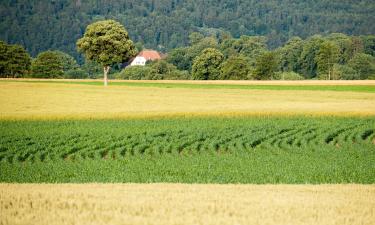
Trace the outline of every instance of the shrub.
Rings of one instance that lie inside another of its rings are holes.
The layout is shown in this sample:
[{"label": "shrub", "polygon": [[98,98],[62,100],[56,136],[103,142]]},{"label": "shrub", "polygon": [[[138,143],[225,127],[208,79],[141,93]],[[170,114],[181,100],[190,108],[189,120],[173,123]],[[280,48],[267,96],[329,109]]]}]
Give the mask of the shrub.
[{"label": "shrub", "polygon": [[249,63],[249,59],[243,56],[233,56],[231,57],[230,57],[222,64],[221,69],[220,79],[225,80],[245,80],[250,78],[251,74],[252,68]]},{"label": "shrub", "polygon": [[87,73],[83,70],[79,68],[78,69],[68,70],[68,71],[64,73],[64,78],[69,79],[83,79],[88,78]]},{"label": "shrub", "polygon": [[275,73],[275,76],[274,74],[273,79],[278,80],[303,80],[304,78],[303,76],[297,73],[293,72],[277,72],[279,73]]},{"label": "shrub", "polygon": [[128,66],[115,76],[116,79],[131,80],[144,80],[148,78],[151,70],[148,66]]}]

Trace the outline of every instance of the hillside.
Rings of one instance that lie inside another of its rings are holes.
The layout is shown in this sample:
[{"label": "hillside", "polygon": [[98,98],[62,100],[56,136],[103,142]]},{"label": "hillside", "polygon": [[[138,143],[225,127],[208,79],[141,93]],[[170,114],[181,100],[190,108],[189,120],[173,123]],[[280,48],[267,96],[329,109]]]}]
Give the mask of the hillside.
[{"label": "hillside", "polygon": [[93,21],[108,18],[116,19],[126,26],[133,40],[141,43],[150,48],[157,48],[162,51],[188,44],[188,34],[194,31],[222,35],[224,31],[230,33],[234,38],[243,35],[264,35],[268,37],[268,44],[272,47],[279,46],[292,36],[306,37],[314,34],[338,32],[355,35],[370,34],[375,33],[374,15],[375,5],[374,0],[319,0],[315,1],[275,0],[207,0],[203,1],[199,0],[127,0],[121,1],[95,0],[77,0],[73,1],[63,0],[46,1],[26,0],[5,0],[0,2],[0,39],[10,43],[21,43],[34,57],[38,52],[50,49],[59,49],[79,58],[75,45],[76,40],[81,37],[86,26]]}]

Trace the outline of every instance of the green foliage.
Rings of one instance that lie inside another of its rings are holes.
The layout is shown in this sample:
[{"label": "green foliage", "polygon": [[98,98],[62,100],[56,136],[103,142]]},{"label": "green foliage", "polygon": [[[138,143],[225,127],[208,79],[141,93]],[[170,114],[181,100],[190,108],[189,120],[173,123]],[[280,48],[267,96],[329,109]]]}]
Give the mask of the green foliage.
[{"label": "green foliage", "polygon": [[370,76],[375,74],[375,57],[373,57],[373,56],[361,53],[360,53],[356,55],[349,61],[348,65],[358,72],[359,74],[361,79],[366,79]]},{"label": "green foliage", "polygon": [[263,184],[294,183],[298,184],[315,183],[375,183],[375,169],[373,165],[375,155],[372,141],[375,137],[374,118],[300,117],[245,117],[241,118],[199,117],[197,118],[167,118],[120,120],[40,121],[0,121],[0,128],[0,182],[34,182],[61,183],[72,182],[76,183],[89,182],[167,182],[190,183],[258,183]]},{"label": "green foliage", "polygon": [[131,80],[185,80],[189,79],[189,74],[185,71],[180,71],[173,65],[164,60],[157,60],[157,61],[149,63],[145,66],[129,66],[116,75],[116,79]]},{"label": "green foliage", "polygon": [[77,41],[77,47],[79,51],[85,54],[86,59],[97,62],[104,67],[111,66],[117,63],[125,62],[135,55],[136,53],[135,47],[133,43],[130,39],[127,32],[123,26],[119,23],[113,20],[106,20],[93,23],[88,26],[83,37]]},{"label": "green foliage", "polygon": [[59,51],[47,51],[39,54],[36,59],[33,60],[31,68],[32,72],[30,77],[39,78],[67,78],[72,79],[85,78],[88,76],[84,76],[82,71],[76,61],[73,57],[63,52]]},{"label": "green foliage", "polygon": [[189,37],[189,44],[192,45],[198,44],[204,37],[204,35],[200,33],[196,32],[194,32],[190,34]]},{"label": "green foliage", "polygon": [[220,74],[220,68],[222,63],[224,59],[223,55],[219,50],[211,48],[206,48],[200,55],[194,59],[194,61],[192,69],[192,78],[195,80],[215,80],[219,78]]},{"label": "green foliage", "polygon": [[266,45],[267,40],[266,37],[260,36],[242,36],[238,39],[233,39],[235,38],[224,40],[222,44],[221,45],[221,49],[225,57],[227,58],[232,55],[240,54],[245,56],[249,58],[249,63],[253,66],[255,65],[256,59],[266,51],[267,51],[267,43]]},{"label": "green foliage", "polygon": [[335,64],[333,68],[332,77],[333,79],[338,80],[359,80],[361,79],[359,74],[356,70],[351,67],[347,65],[345,65]]},{"label": "green foliage", "polygon": [[316,60],[319,75],[324,79],[332,80],[330,79],[333,77],[331,77],[334,64],[338,62],[339,58],[340,49],[339,48],[334,42],[328,41],[323,41],[325,42],[321,43],[320,47],[316,55],[315,62]]},{"label": "green foliage", "polygon": [[189,55],[189,48],[178,48],[171,50],[168,54],[168,56],[166,60],[170,63],[174,65],[180,70],[191,70],[192,65],[192,61],[193,59],[191,55]]},{"label": "green foliage", "polygon": [[293,37],[282,47],[276,50],[280,57],[280,66],[279,66],[281,71],[292,71],[296,72],[301,70],[300,59],[302,52],[304,43],[302,39],[298,37]]},{"label": "green foliage", "polygon": [[189,34],[197,30],[204,34],[213,32],[218,33],[217,28],[229,32],[234,38],[243,35],[267,35],[271,49],[278,47],[287,40],[293,36],[307,37],[318,33],[341,32],[351,35],[358,34],[373,34],[375,29],[373,21],[373,13],[375,9],[374,0],[349,1],[329,0],[306,1],[284,0],[250,0],[244,1],[222,0],[165,0],[161,1],[137,0],[110,1],[106,0],[90,0],[77,2],[64,0],[43,2],[22,0],[15,1],[5,0],[0,2],[0,38],[10,43],[22,43],[34,57],[39,52],[51,49],[59,49],[72,55],[82,64],[82,59],[75,50],[75,43],[87,25],[95,21],[111,18],[120,22],[128,28],[132,41],[145,43],[145,47],[159,50],[164,49],[168,50],[187,45],[189,41]]},{"label": "green foliage", "polygon": [[116,79],[129,80],[148,80],[149,76],[150,78],[151,68],[148,66],[128,66],[118,74],[117,73]]},{"label": "green foliage", "polygon": [[38,54],[37,58],[32,61],[31,70],[31,77],[36,78],[63,78],[64,72],[64,67],[63,63],[61,59],[61,55],[59,52],[53,51],[47,51],[39,54]]},{"label": "green foliage", "polygon": [[267,80],[272,78],[277,70],[278,64],[278,60],[275,52],[265,52],[257,59],[256,66],[253,75],[254,75],[254,79],[261,80]]},{"label": "green foliage", "polygon": [[324,42],[323,36],[316,35],[311,37],[306,40],[305,41],[301,55],[299,61],[300,61],[301,69],[300,71],[294,71],[304,75],[305,78],[315,78],[317,75],[317,63],[316,61],[318,52],[319,52],[321,44]]},{"label": "green foliage", "polygon": [[55,53],[59,55],[60,60],[62,64],[63,70],[65,72],[78,69],[79,67],[79,66],[74,58],[68,54],[61,51],[54,51]]},{"label": "green foliage", "polygon": [[100,76],[102,76],[103,70],[102,66],[96,62],[88,60],[85,60],[85,62],[81,67],[86,73],[88,76],[88,78],[95,79],[99,77]]},{"label": "green foliage", "polygon": [[25,76],[28,72],[30,68],[31,62],[31,57],[21,45],[9,45],[1,41],[0,42],[0,77],[9,77],[14,78],[21,77]]},{"label": "green foliage", "polygon": [[151,68],[149,80],[180,80],[189,79],[189,75],[183,71],[179,71],[173,64],[171,64],[164,60],[159,60],[152,62],[150,65],[150,70]]},{"label": "green foliage", "polygon": [[230,57],[222,64],[221,69],[220,79],[225,80],[246,80],[250,78],[251,78],[252,68],[249,63],[250,60],[243,56],[240,55],[236,56],[232,56]]},{"label": "green foliage", "polygon": [[[207,37],[201,38],[201,36],[198,37],[193,41],[193,45],[192,45],[188,47],[173,49],[168,55],[167,60],[168,62],[173,64],[180,70],[192,71],[192,65],[195,58],[200,55],[203,50],[207,48],[218,48],[218,40],[214,37]],[[199,34],[194,34],[197,35]]]},{"label": "green foliage", "polygon": [[297,73],[293,72],[278,72],[276,73],[275,73],[273,77],[272,78],[272,79],[279,80],[304,80],[304,77],[301,75]]},{"label": "green foliage", "polygon": [[69,70],[64,73],[64,78],[67,79],[84,79],[88,78],[87,72],[82,69],[78,68],[76,69]]},{"label": "green foliage", "polygon": [[368,35],[366,36],[361,36],[360,38],[362,39],[364,47],[364,53],[372,56],[375,57],[375,35]]}]

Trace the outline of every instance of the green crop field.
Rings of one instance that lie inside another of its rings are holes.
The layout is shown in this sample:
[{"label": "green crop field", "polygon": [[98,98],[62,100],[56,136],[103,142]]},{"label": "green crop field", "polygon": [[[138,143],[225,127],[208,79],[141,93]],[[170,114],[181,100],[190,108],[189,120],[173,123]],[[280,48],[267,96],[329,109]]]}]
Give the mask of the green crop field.
[{"label": "green crop field", "polygon": [[0,121],[0,182],[57,182],[61,183],[72,182],[137,182],[234,183],[375,183],[375,117],[351,118],[327,117],[265,117],[208,117],[114,120],[76,120],[54,121]]}]

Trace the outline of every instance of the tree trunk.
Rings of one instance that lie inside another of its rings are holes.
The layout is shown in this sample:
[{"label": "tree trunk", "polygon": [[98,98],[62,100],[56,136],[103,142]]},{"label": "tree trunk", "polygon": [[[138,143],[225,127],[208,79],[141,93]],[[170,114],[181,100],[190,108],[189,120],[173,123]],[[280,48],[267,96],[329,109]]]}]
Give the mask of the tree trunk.
[{"label": "tree trunk", "polygon": [[331,70],[329,68],[328,73],[328,80],[331,80]]},{"label": "tree trunk", "polygon": [[108,73],[110,69],[110,66],[104,66],[104,86],[108,86]]}]

